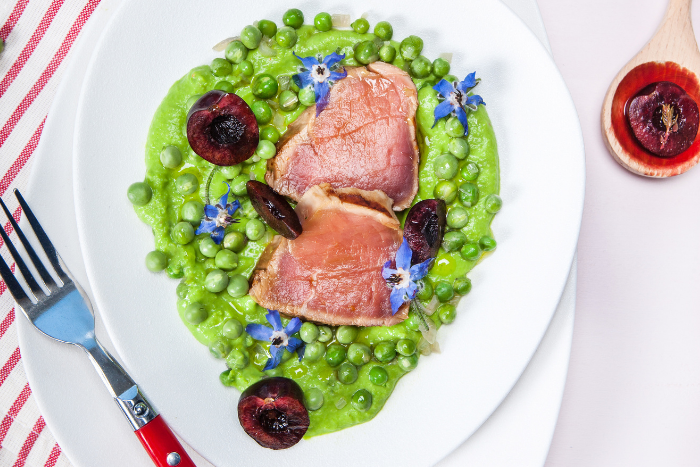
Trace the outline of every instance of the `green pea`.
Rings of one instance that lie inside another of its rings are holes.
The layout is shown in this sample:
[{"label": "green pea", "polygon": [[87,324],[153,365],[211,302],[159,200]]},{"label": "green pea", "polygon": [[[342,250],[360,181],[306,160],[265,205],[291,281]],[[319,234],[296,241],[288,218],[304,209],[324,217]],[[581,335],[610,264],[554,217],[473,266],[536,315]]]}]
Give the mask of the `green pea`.
[{"label": "green pea", "polygon": [[[186,103],[186,108],[189,109],[197,102],[202,95],[198,94],[195,94],[190,97]],[[186,137],[186,133],[185,131],[185,135]],[[186,129],[186,124],[185,127]]]},{"label": "green pea", "polygon": [[229,93],[233,93],[234,91],[234,87],[230,82],[223,80],[216,82],[213,89],[224,91],[223,92]]},{"label": "green pea", "polygon": [[314,24],[317,30],[325,32],[332,29],[332,18],[330,14],[325,12],[323,12],[316,15],[314,19]]},{"label": "green pea", "polygon": [[457,188],[455,183],[451,181],[445,180],[440,180],[436,185],[434,191],[434,195],[436,198],[444,200],[448,204],[452,203],[456,199],[457,195]]},{"label": "green pea", "polygon": [[244,328],[242,324],[236,318],[232,318],[227,320],[224,324],[222,328],[222,335],[229,339],[236,339],[242,335]]},{"label": "green pea", "polygon": [[354,58],[360,63],[366,65],[374,62],[379,59],[378,49],[376,44],[372,41],[362,41],[355,46],[354,53]]},{"label": "green pea", "polygon": [[215,269],[210,272],[206,276],[204,281],[204,285],[207,290],[213,293],[217,293],[227,288],[229,281],[229,276],[223,270],[219,269]]},{"label": "green pea", "polygon": [[249,364],[249,356],[247,352],[244,352],[238,349],[233,349],[228,355],[226,361],[229,368],[237,370],[242,370],[246,368]]},{"label": "green pea", "polygon": [[450,63],[446,60],[442,58],[437,58],[432,64],[432,72],[436,77],[440,78],[448,74],[450,70]]},{"label": "green pea", "polygon": [[353,395],[351,400],[351,404],[356,410],[364,412],[368,410],[372,404],[372,395],[368,390],[364,389],[358,389]]},{"label": "green pea", "polygon": [[465,159],[469,153],[469,145],[467,141],[463,138],[452,138],[448,144],[448,151],[457,158],[461,160]]},{"label": "green pea", "polygon": [[179,222],[172,228],[171,235],[174,241],[179,244],[186,244],[190,242],[195,238],[194,229],[189,222]]},{"label": "green pea", "polygon": [[409,356],[414,354],[416,350],[416,345],[414,341],[409,339],[402,339],[397,342],[396,347],[398,353],[404,356]]},{"label": "green pea", "polygon": [[238,267],[239,261],[238,255],[232,251],[227,249],[222,250],[217,252],[215,256],[215,263],[216,267],[225,270],[232,270]]},{"label": "green pea", "polygon": [[252,219],[248,221],[245,228],[246,235],[251,241],[255,241],[260,240],[264,236],[265,232],[265,226],[262,221],[256,219]]},{"label": "green pea", "polygon": [[479,169],[475,162],[469,162],[463,166],[461,170],[461,177],[468,181],[472,181],[477,179],[479,173]]},{"label": "green pea", "polygon": [[351,24],[351,26],[355,32],[359,33],[360,34],[365,34],[369,29],[369,23],[366,19],[362,18],[359,18]]},{"label": "green pea", "polygon": [[400,47],[400,52],[402,57],[406,60],[415,60],[419,56],[422,51],[423,47],[423,40],[419,37],[414,35],[410,35],[401,42]]},{"label": "green pea", "polygon": [[287,26],[297,29],[303,25],[304,21],[304,16],[301,10],[293,8],[286,11],[283,16],[283,23]]},{"label": "green pea", "polygon": [[227,343],[222,340],[218,339],[210,343],[209,346],[210,353],[217,359],[222,359],[226,357],[231,351],[231,346]]},{"label": "green pea", "polygon": [[353,364],[357,366],[361,366],[369,362],[372,354],[371,349],[367,345],[359,343],[352,343],[348,348],[347,353],[347,357],[349,361]]},{"label": "green pea", "polygon": [[418,361],[418,357],[417,353],[412,355],[408,356],[401,355],[397,360],[399,367],[403,370],[407,372],[413,370],[417,365]]},{"label": "green pea", "polygon": [[460,255],[466,260],[471,261],[475,261],[479,259],[481,252],[479,245],[474,243],[470,243],[463,246],[460,251]]},{"label": "green pea", "polygon": [[471,291],[472,285],[471,280],[465,277],[455,278],[455,280],[453,283],[453,288],[457,294],[462,295],[466,295]]},{"label": "green pea", "polygon": [[302,340],[307,343],[311,343],[315,341],[319,336],[319,331],[318,326],[311,322],[304,322],[301,327],[299,332]]},{"label": "green pea", "polygon": [[197,178],[194,174],[190,173],[184,173],[178,177],[175,181],[176,188],[179,193],[183,195],[188,195],[193,193],[197,190],[199,186],[199,182]]},{"label": "green pea", "polygon": [[218,77],[223,77],[228,75],[232,72],[232,68],[231,64],[228,60],[221,58],[216,58],[212,61],[210,66],[214,75]]},{"label": "green pea", "polygon": [[248,293],[249,287],[248,281],[244,275],[238,274],[233,274],[229,279],[228,284],[226,288],[229,295],[234,298],[237,298],[245,296]]},{"label": "green pea", "polygon": [[257,27],[250,25],[243,27],[240,36],[240,41],[249,49],[253,49],[257,48],[262,38],[262,33]]},{"label": "green pea", "polygon": [[240,174],[231,181],[230,185],[232,193],[237,196],[242,196],[247,194],[247,190],[246,185],[250,178],[249,174]]},{"label": "green pea", "polygon": [[455,321],[456,315],[456,306],[449,304],[442,304],[436,310],[439,317],[442,323],[446,324],[450,324]]},{"label": "green pea", "polygon": [[165,168],[175,168],[179,166],[182,162],[182,154],[178,147],[174,146],[167,146],[163,148],[160,154],[160,160],[162,164]]},{"label": "green pea", "polygon": [[194,302],[187,306],[184,313],[185,320],[192,325],[197,325],[204,321],[209,316],[205,308],[202,304],[198,302]]},{"label": "green pea", "polygon": [[299,91],[298,97],[301,104],[307,107],[311,106],[315,104],[315,94],[314,90],[311,86],[307,86],[309,87],[304,88]]},{"label": "green pea", "polygon": [[278,90],[278,83],[276,79],[272,75],[265,73],[266,74],[261,74],[255,77],[252,84],[252,91],[255,96],[261,99],[267,99],[273,97],[277,94]]},{"label": "green pea", "polygon": [[465,133],[465,129],[464,127],[457,117],[450,117],[445,124],[445,131],[448,136],[455,137],[462,137]]},{"label": "green pea", "polygon": [[383,367],[379,366],[374,366],[369,372],[369,379],[372,384],[380,386],[384,385],[388,380],[388,373]]},{"label": "green pea", "polygon": [[337,328],[336,334],[336,338],[340,343],[345,344],[349,344],[353,342],[356,338],[360,330],[354,326],[344,325]]},{"label": "green pea", "polygon": [[357,379],[358,375],[357,368],[352,364],[347,362],[343,362],[338,368],[337,373],[337,377],[340,382],[347,385],[354,383]]},{"label": "green pea", "polygon": [[476,184],[470,183],[465,183],[459,186],[459,198],[462,204],[466,207],[472,207],[477,203],[478,199],[478,188]]},{"label": "green pea", "polygon": [[268,103],[264,100],[260,100],[253,103],[250,110],[252,110],[257,122],[260,124],[267,124],[272,120],[273,116],[273,112]]},{"label": "green pea", "polygon": [[205,256],[209,258],[214,258],[220,250],[220,246],[209,236],[202,239],[199,244],[199,248],[201,253]]},{"label": "green pea", "polygon": [[189,288],[183,279],[178,285],[176,289],[176,293],[179,299],[184,299],[188,296]]},{"label": "green pea", "polygon": [[248,50],[242,42],[238,40],[235,40],[228,44],[225,50],[225,58],[229,61],[233,63],[237,64],[246,59],[247,58]]},{"label": "green pea", "polygon": [[307,344],[305,347],[304,356],[303,358],[305,361],[314,362],[318,361],[323,356],[326,349],[325,345],[322,343],[317,341]]},{"label": "green pea", "polygon": [[411,62],[410,66],[410,70],[412,75],[417,78],[425,78],[429,76],[431,72],[431,62],[424,56],[421,55]]},{"label": "green pea", "polygon": [[278,130],[273,126],[268,126],[260,130],[260,138],[271,142],[275,144],[279,141],[280,135]]},{"label": "green pea", "polygon": [[137,182],[129,185],[127,192],[127,196],[129,200],[133,205],[138,206],[142,206],[147,204],[151,200],[152,196],[152,190],[150,186],[145,182]]},{"label": "green pea", "polygon": [[448,227],[455,229],[460,229],[466,226],[468,222],[469,218],[468,211],[464,208],[460,206],[453,206],[449,211],[446,220]]},{"label": "green pea", "polygon": [[331,340],[333,336],[333,333],[331,328],[327,326],[319,326],[319,334],[318,338],[317,338],[319,342],[327,342]]},{"label": "green pea", "polygon": [[495,249],[497,245],[496,240],[489,236],[482,236],[479,241],[479,245],[483,251],[491,251]]},{"label": "green pea", "polygon": [[254,66],[251,61],[245,60],[244,60],[239,63],[237,68],[237,72],[245,76],[252,76],[254,73]]},{"label": "green pea", "polygon": [[345,359],[346,355],[346,351],[344,347],[338,344],[331,344],[326,351],[325,358],[327,363],[332,367],[340,365]]},{"label": "green pea", "polygon": [[466,243],[467,239],[464,233],[457,231],[451,231],[444,234],[442,245],[446,251],[454,251],[458,250]]},{"label": "green pea", "polygon": [[229,232],[224,238],[222,244],[224,248],[231,250],[235,252],[240,252],[244,247],[246,243],[246,237],[240,232]]},{"label": "green pea", "polygon": [[386,363],[391,361],[395,358],[396,354],[395,343],[388,341],[383,341],[375,345],[374,352],[374,356],[379,362]]},{"label": "green pea", "polygon": [[324,398],[323,393],[320,389],[316,388],[310,388],[304,392],[305,406],[308,410],[315,411],[319,409],[323,406],[324,402]]},{"label": "green pea", "polygon": [[502,200],[498,195],[494,194],[490,194],[484,199],[484,203],[486,210],[490,213],[494,214],[500,211],[502,204]]},{"label": "green pea", "polygon": [[446,302],[450,300],[454,297],[454,290],[451,284],[445,281],[439,281],[435,286],[435,293],[437,297],[440,302]]},{"label": "green pea", "polygon": [[152,272],[159,272],[163,270],[167,265],[167,258],[165,254],[160,251],[156,250],[148,253],[145,258],[145,263],[148,270]]},{"label": "green pea", "polygon": [[389,22],[383,21],[379,21],[376,25],[374,29],[374,34],[382,40],[387,41],[391,39],[393,35],[393,28]]},{"label": "green pea", "polygon": [[421,321],[419,317],[416,313],[412,312],[410,312],[407,319],[404,322],[405,326],[408,330],[417,331],[419,330]]},{"label": "green pea", "polygon": [[277,27],[275,23],[269,20],[264,19],[259,21],[257,26],[263,35],[269,38],[274,37],[277,31]]},{"label": "green pea", "polygon": [[285,90],[280,93],[278,100],[281,109],[285,111],[292,111],[296,109],[299,104],[299,100],[297,94],[292,90]]},{"label": "green pea", "polygon": [[239,164],[236,165],[228,166],[223,166],[219,168],[219,172],[227,179],[230,180],[241,174],[242,166]]},{"label": "green pea", "polygon": [[432,298],[433,294],[433,287],[431,281],[426,278],[421,281],[416,297],[420,300],[424,301],[428,301]]},{"label": "green pea", "polygon": [[279,29],[276,34],[275,39],[278,45],[283,48],[289,48],[293,47],[296,43],[298,38],[296,31],[290,27],[286,26]]},{"label": "green pea", "polygon": [[393,62],[396,56],[396,51],[395,47],[389,44],[384,44],[379,50],[379,58],[384,62],[389,63]]},{"label": "green pea", "polygon": [[458,162],[457,158],[451,154],[443,154],[435,158],[433,165],[435,173],[438,178],[447,180],[451,179],[455,177],[459,169]]}]

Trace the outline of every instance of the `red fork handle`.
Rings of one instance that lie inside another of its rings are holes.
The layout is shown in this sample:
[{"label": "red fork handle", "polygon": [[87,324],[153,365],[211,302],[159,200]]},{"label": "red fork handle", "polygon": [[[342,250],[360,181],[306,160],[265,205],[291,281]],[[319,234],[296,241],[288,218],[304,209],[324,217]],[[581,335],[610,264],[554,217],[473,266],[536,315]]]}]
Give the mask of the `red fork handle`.
[{"label": "red fork handle", "polygon": [[141,443],[157,467],[196,467],[191,459],[162,417],[159,415],[152,420],[137,430],[135,432]]}]

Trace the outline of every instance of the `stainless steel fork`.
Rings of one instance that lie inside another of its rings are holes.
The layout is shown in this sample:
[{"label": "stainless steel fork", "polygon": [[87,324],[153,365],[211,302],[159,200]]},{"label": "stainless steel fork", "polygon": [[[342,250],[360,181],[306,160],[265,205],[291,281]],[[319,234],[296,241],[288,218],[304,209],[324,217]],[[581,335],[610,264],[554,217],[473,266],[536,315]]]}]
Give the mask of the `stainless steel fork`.
[{"label": "stainless steel fork", "polygon": [[0,204],[40,277],[36,279],[12,243],[4,229],[0,228],[0,234],[30,292],[24,290],[4,260],[0,256],[0,275],[18,306],[33,325],[44,334],[58,341],[75,345],[85,350],[106,386],[130,423],[139,439],[155,464],[160,467],[176,466],[183,467],[195,466],[170,429],[145,398],[134,381],[95,338],[94,321],[91,304],[83,290],[72,278],[69,271],[19,191],[15,189],[15,194],[30,225],[58,278],[54,280],[17,224],[4,202],[0,198]]}]

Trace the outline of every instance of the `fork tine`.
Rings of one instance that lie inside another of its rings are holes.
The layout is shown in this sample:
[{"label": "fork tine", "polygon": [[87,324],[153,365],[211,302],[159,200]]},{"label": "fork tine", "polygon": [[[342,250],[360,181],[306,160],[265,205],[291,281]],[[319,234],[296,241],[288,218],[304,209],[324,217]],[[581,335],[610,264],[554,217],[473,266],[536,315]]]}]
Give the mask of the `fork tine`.
[{"label": "fork tine", "polygon": [[7,265],[3,258],[0,255],[0,275],[17,304],[26,312],[33,305],[30,299],[14,276],[11,270]]},{"label": "fork tine", "polygon": [[27,219],[54,269],[64,283],[71,281],[61,266],[60,262],[60,258],[57,251],[50,240],[18,189],[14,189],[15,195],[26,216]]},{"label": "fork tine", "polygon": [[29,286],[34,296],[38,298],[44,292],[34,278],[32,273],[30,272],[25,263],[10,240],[4,229],[0,225],[0,234],[11,255],[25,280]]},{"label": "fork tine", "polygon": [[36,254],[33,248],[20,228],[7,207],[0,197],[0,205],[5,213],[11,224],[15,230],[21,242],[28,254],[32,262],[39,273],[45,285],[52,291],[56,290],[58,286],[48,272],[41,261]]}]

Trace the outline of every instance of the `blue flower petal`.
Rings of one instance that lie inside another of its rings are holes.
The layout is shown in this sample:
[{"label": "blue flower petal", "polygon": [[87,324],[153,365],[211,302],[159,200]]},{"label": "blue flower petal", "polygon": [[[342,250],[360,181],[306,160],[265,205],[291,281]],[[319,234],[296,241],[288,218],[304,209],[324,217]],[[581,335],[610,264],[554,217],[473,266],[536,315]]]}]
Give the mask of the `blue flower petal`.
[{"label": "blue flower petal", "polygon": [[292,337],[288,338],[288,344],[289,344],[286,348],[290,353],[297,352],[300,362],[304,354],[305,348],[304,342],[299,339]]},{"label": "blue flower petal", "polygon": [[485,105],[485,103],[480,95],[473,95],[467,97],[466,103],[465,105],[473,110],[476,110],[477,105]]},{"label": "blue flower petal", "polygon": [[323,63],[327,65],[329,69],[330,68],[334,65],[339,62],[345,58],[345,54],[338,54],[334,52],[324,58]]},{"label": "blue flower petal", "polygon": [[228,189],[226,193],[221,197],[220,202],[221,206],[226,206],[227,204],[228,197],[230,192],[230,186],[228,183],[224,182],[222,183],[225,183],[227,185]]},{"label": "blue flower petal", "polygon": [[276,310],[268,310],[266,317],[268,321],[273,327],[274,331],[281,331],[283,330],[280,316],[278,311]]},{"label": "blue flower petal", "polygon": [[342,79],[346,77],[347,77],[347,72],[344,68],[342,73],[339,72],[331,71],[328,80],[334,82]]},{"label": "blue flower petal", "polygon": [[430,258],[425,261],[421,263],[415,265],[410,268],[410,277],[411,281],[415,282],[421,279],[427,275],[429,268],[433,258]]},{"label": "blue flower petal", "polygon": [[407,271],[409,270],[411,265],[412,251],[408,243],[404,237],[401,245],[398,250],[396,256],[396,265],[397,269],[401,268]]},{"label": "blue flower petal", "polygon": [[213,219],[217,217],[219,213],[218,207],[211,205],[208,204],[204,206],[204,212],[205,216],[210,218]]},{"label": "blue flower petal", "polygon": [[216,222],[212,220],[213,221],[202,220],[198,228],[196,229],[195,234],[197,235],[202,233],[206,233],[213,232],[216,227]]},{"label": "blue flower petal", "polygon": [[286,336],[291,336],[300,330],[302,324],[300,319],[298,317],[294,317],[288,324],[284,330],[284,332],[288,335]]},{"label": "blue flower petal", "polygon": [[227,205],[227,208],[228,214],[232,216],[240,207],[241,205],[239,201],[240,200],[235,200],[234,202]]},{"label": "blue flower petal", "polygon": [[328,104],[330,99],[330,87],[328,81],[323,82],[314,84],[315,95],[316,109],[316,116],[318,116],[325,108]]},{"label": "blue flower petal", "polygon": [[318,65],[320,64],[316,57],[303,57],[297,56],[293,51],[293,55],[300,60],[305,68],[310,70],[314,65]]},{"label": "blue flower petal", "polygon": [[451,114],[454,110],[452,104],[447,100],[445,100],[437,106],[434,111],[434,122],[433,127],[435,126],[438,120]]},{"label": "blue flower petal", "polygon": [[303,72],[293,75],[293,79],[299,88],[302,89],[306,87],[314,84],[314,80],[311,75],[311,72]]},{"label": "blue flower petal", "polygon": [[247,325],[245,329],[247,333],[257,340],[264,341],[270,341],[272,337],[273,330],[267,326],[259,324],[252,323]]},{"label": "blue flower petal", "polygon": [[405,289],[403,289],[405,293],[409,300],[413,300],[415,298],[418,288],[417,284],[413,283],[415,282],[410,281],[408,285]]},{"label": "blue flower petal", "polygon": [[475,71],[466,76],[464,80],[456,84],[455,88],[463,93],[467,93],[469,89],[475,87],[477,83],[475,77]]},{"label": "blue flower petal", "polygon": [[210,236],[214,242],[218,245],[222,242],[225,236],[225,231],[224,227],[220,226],[214,229]]},{"label": "blue flower petal", "polygon": [[467,116],[465,111],[462,107],[458,107],[455,111],[457,117],[461,124],[463,125],[464,129],[464,136],[468,135],[468,127]]},{"label": "blue flower petal", "polygon": [[405,301],[405,289],[393,288],[390,295],[390,300],[392,311],[392,315],[396,314],[396,313]]},{"label": "blue flower petal", "polygon": [[265,366],[262,371],[264,371],[276,368],[280,363],[283,353],[284,349],[281,347],[270,345],[270,353],[272,358],[268,359]]},{"label": "blue flower petal", "polygon": [[299,361],[301,361],[304,355],[305,351],[305,345],[299,346],[296,350],[298,357]]},{"label": "blue flower petal", "polygon": [[437,91],[443,98],[448,99],[451,93],[455,91],[453,84],[444,79],[443,79],[432,88]]},{"label": "blue flower petal", "polygon": [[385,280],[389,278],[392,275],[397,273],[398,271],[395,269],[390,268],[391,262],[392,261],[387,261],[383,267],[382,272],[382,276]]}]

